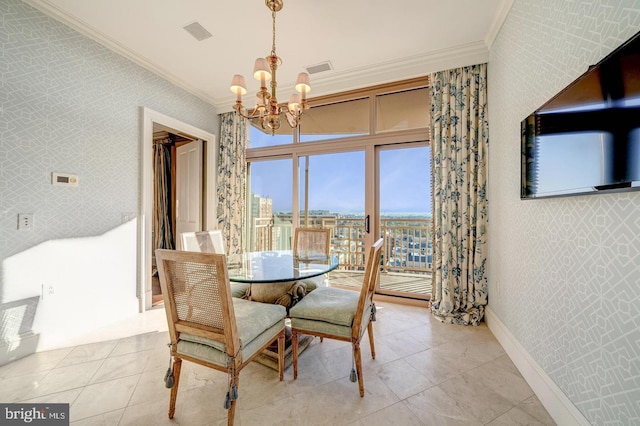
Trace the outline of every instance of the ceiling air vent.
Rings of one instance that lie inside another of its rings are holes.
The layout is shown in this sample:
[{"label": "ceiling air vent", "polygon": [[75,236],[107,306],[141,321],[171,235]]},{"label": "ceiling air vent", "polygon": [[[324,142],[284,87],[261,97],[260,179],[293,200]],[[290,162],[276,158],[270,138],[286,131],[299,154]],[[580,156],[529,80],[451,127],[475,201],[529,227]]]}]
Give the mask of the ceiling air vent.
[{"label": "ceiling air vent", "polygon": [[319,64],[306,67],[307,72],[311,75],[312,74],[316,74],[318,73],[332,70],[333,68],[330,62],[328,61]]},{"label": "ceiling air vent", "polygon": [[192,23],[182,27],[197,40],[202,41],[208,38],[212,37],[212,34],[207,31],[202,25],[197,22]]}]

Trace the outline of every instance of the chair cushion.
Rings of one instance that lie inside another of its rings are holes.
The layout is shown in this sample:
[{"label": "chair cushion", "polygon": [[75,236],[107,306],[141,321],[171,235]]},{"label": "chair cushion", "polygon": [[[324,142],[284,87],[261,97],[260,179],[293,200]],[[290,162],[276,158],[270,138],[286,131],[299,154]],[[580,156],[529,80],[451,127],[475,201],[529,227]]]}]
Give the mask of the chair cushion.
[{"label": "chair cushion", "polygon": [[360,330],[355,332],[354,331],[351,326],[347,326],[339,325],[329,322],[317,320],[313,320],[298,318],[291,318],[291,327],[300,331],[303,333],[315,334],[319,333],[324,335],[339,336],[348,339],[357,338],[361,337],[366,330],[370,320],[371,310],[371,305],[368,305],[364,311]]},{"label": "chair cushion", "polygon": [[[280,331],[284,329],[286,312],[285,308],[279,305],[264,304],[237,298],[232,298],[243,360],[249,358],[265,344],[272,340]],[[226,364],[226,348],[224,343],[181,332],[178,344],[178,352],[196,357],[200,359],[205,359],[215,364],[222,365]]]},{"label": "chair cushion", "polygon": [[312,291],[292,308],[289,314],[292,319],[297,318],[301,319],[321,321],[341,326],[351,327],[352,326],[360,294],[359,292],[330,287],[320,287]]},{"label": "chair cushion", "polygon": [[328,278],[326,274],[325,274],[314,277],[301,279],[300,281],[306,285],[306,289],[307,293],[312,291],[319,287],[328,287]]},{"label": "chair cushion", "polygon": [[233,282],[232,281],[231,286],[232,297],[237,298],[245,298],[248,288],[249,290],[250,284],[246,283]]},{"label": "chair cushion", "polygon": [[349,340],[353,335],[351,326],[343,326],[323,321],[302,319],[298,318],[291,318],[291,327],[303,334],[311,334],[313,335],[320,334],[332,336],[339,336]]}]

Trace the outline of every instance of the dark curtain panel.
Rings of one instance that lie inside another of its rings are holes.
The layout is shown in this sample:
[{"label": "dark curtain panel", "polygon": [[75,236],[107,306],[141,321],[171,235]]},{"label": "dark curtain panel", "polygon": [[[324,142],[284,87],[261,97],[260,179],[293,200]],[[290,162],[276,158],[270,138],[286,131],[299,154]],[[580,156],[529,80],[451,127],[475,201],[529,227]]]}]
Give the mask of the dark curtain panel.
[{"label": "dark curtain panel", "polygon": [[159,248],[164,249],[174,249],[174,232],[172,220],[173,216],[171,198],[172,177],[171,170],[171,141],[168,139],[155,143],[153,148],[154,156],[154,199],[155,211],[153,223],[153,244],[154,250]]}]

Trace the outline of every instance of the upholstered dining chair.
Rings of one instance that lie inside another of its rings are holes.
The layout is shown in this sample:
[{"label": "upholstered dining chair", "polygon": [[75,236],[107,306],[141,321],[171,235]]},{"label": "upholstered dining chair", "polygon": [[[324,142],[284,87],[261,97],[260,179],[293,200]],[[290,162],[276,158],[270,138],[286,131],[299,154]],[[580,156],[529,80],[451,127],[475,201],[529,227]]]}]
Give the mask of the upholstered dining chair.
[{"label": "upholstered dining chair", "polygon": [[360,292],[331,287],[321,287],[310,293],[297,304],[290,309],[289,315],[291,320],[293,369],[294,379],[297,378],[298,344],[298,333],[351,342],[355,367],[351,374],[351,380],[356,382],[356,373],[359,386],[360,397],[364,397],[360,343],[366,329],[368,335],[372,358],[375,359],[375,351],[372,320],[375,320],[375,305],[373,301],[373,295],[378,278],[382,244],[384,239],[380,238],[369,249],[362,287]]},{"label": "upholstered dining chair", "polygon": [[[221,230],[210,230],[208,231],[186,232],[181,233],[182,245],[182,250],[186,251],[212,253],[225,254],[225,247],[224,238]],[[249,288],[249,284],[243,283],[233,282],[231,283],[232,295],[233,297],[244,298]]]},{"label": "upholstered dining chair", "polygon": [[[294,255],[303,259],[312,259],[318,256],[328,256],[330,252],[330,229],[326,228],[313,228],[295,227],[294,232],[292,248]],[[305,283],[308,292],[314,290],[318,287],[324,287],[328,286],[328,276],[326,274],[316,277],[308,278],[301,280]]]},{"label": "upholstered dining chair", "polygon": [[171,355],[173,359],[170,369],[165,376],[165,383],[171,390],[168,417],[174,417],[182,360],[190,361],[228,374],[228,392],[223,406],[228,409],[228,426],[233,424],[238,395],[238,380],[240,371],[255,357],[276,340],[278,347],[279,380],[283,381],[286,308],[278,305],[257,303],[232,297],[225,255],[219,254],[157,249],[156,254],[169,331]]}]

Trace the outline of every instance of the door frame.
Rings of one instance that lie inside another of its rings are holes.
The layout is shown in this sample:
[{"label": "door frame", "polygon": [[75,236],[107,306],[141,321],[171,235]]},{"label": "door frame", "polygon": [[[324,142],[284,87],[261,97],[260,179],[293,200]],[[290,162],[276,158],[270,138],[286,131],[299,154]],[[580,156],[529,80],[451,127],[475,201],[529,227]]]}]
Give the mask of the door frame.
[{"label": "door frame", "polygon": [[[381,158],[381,152],[386,151],[419,148],[430,148],[429,141],[413,141],[390,145],[378,145],[374,146],[375,193],[371,195],[375,198],[372,213],[375,218],[375,225],[376,235],[383,236],[381,232],[382,221],[380,211],[381,185],[381,181],[384,177],[381,174],[380,169],[382,161]],[[376,287],[376,294],[387,296],[408,298],[418,300],[430,300],[428,295],[423,296],[419,294],[387,290],[381,290],[381,280],[378,280]],[[367,244],[373,244],[373,241]],[[431,169],[430,175],[433,173]]]},{"label": "door frame", "polygon": [[205,180],[203,193],[205,212],[202,223],[203,229],[214,229],[217,225],[217,157],[218,147],[216,135],[181,121],[145,107],[141,107],[142,119],[142,137],[141,174],[141,194],[137,241],[138,250],[137,269],[137,287],[136,292],[139,304],[139,313],[152,308],[152,276],[151,272],[152,252],[153,185],[154,181],[153,170],[153,127],[154,123],[165,126],[201,139],[205,142],[205,167],[203,175]]}]

